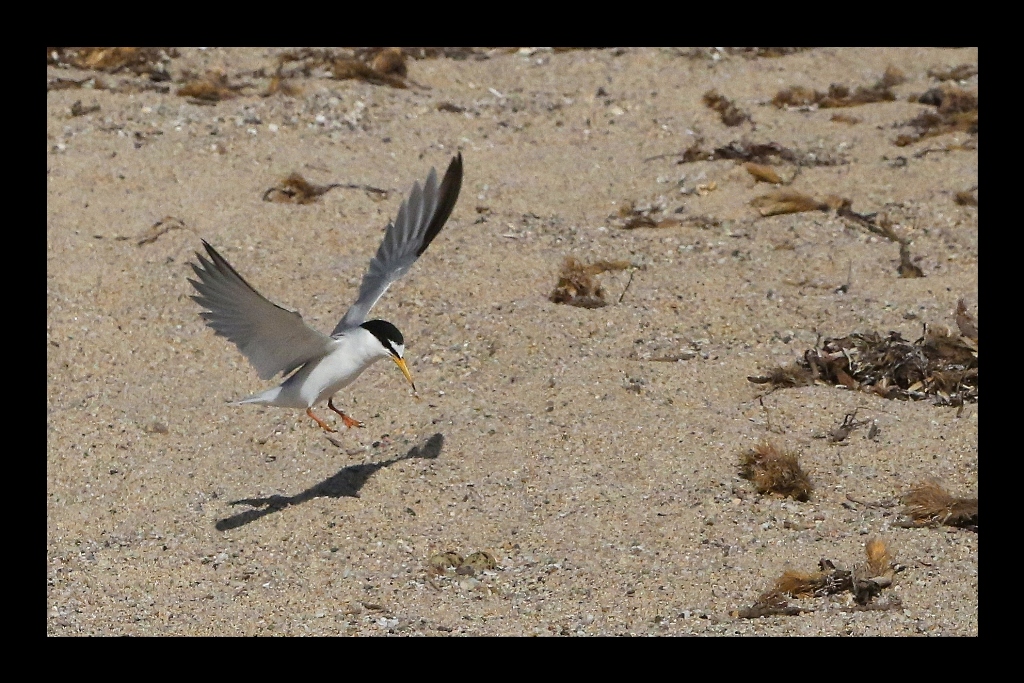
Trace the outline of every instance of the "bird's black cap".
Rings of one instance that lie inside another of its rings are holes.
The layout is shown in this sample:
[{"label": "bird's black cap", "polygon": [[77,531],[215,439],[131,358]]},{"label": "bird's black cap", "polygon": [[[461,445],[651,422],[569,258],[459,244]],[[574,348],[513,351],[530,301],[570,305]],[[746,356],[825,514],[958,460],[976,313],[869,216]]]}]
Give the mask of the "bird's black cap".
[{"label": "bird's black cap", "polygon": [[392,347],[392,343],[399,345],[404,346],[404,338],[401,332],[392,323],[382,320],[370,320],[359,325],[368,331],[376,337],[386,349],[388,349],[393,355],[397,355]]}]

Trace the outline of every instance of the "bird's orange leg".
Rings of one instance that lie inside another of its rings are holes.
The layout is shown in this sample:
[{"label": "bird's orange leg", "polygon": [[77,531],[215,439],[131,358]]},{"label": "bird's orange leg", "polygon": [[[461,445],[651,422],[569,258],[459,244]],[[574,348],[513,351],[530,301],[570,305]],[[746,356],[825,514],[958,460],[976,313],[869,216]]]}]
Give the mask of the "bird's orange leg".
[{"label": "bird's orange leg", "polygon": [[324,430],[328,432],[336,433],[338,430],[333,429],[325,422],[318,417],[313,413],[311,408],[307,408],[306,414],[311,418]]},{"label": "bird's orange leg", "polygon": [[363,423],[348,416],[333,405],[333,397],[328,402],[328,407],[335,412],[340,415],[347,428],[358,427],[364,427]]}]

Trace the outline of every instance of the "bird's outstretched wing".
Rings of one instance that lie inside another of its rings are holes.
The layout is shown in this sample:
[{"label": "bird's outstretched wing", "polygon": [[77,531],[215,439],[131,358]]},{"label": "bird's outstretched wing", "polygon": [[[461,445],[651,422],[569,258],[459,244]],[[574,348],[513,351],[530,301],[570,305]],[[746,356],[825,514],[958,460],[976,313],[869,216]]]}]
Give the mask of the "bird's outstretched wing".
[{"label": "bird's outstretched wing", "polygon": [[234,343],[256,369],[261,379],[269,379],[279,372],[286,374],[309,361],[323,356],[331,350],[332,342],[329,337],[307,325],[299,313],[285,309],[269,301],[252,288],[214,248],[203,240],[209,259],[196,252],[200,265],[190,264],[200,280],[188,280],[200,294],[190,297],[205,308],[201,315],[216,333]]},{"label": "bird's outstretched wing", "polygon": [[409,197],[401,204],[395,221],[387,226],[385,236],[362,281],[357,300],[347,311],[332,333],[336,335],[365,321],[368,313],[391,284],[402,276],[426,249],[439,232],[454,208],[461,188],[463,173],[462,157],[460,152],[451,162],[439,186],[436,171],[432,167],[422,189],[418,182],[414,184]]}]

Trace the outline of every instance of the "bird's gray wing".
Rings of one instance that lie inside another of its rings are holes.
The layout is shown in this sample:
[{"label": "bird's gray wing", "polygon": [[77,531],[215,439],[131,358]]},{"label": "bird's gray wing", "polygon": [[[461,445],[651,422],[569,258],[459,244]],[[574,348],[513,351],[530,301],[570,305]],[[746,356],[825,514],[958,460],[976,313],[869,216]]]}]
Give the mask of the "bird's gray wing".
[{"label": "bird's gray wing", "polygon": [[439,186],[436,171],[432,167],[422,189],[418,182],[414,184],[409,197],[401,204],[395,221],[387,226],[384,238],[362,281],[357,300],[347,311],[332,333],[333,336],[364,322],[369,312],[391,284],[402,276],[426,249],[439,232],[454,208],[461,188],[463,173],[462,157],[460,152],[451,162]]},{"label": "bird's gray wing", "polygon": [[299,313],[285,309],[270,302],[249,285],[219,253],[203,240],[209,259],[196,252],[200,265],[190,263],[199,280],[188,279],[199,294],[190,297],[205,308],[201,315],[216,333],[234,343],[256,369],[261,379],[269,379],[279,372],[286,374],[305,363],[323,356],[330,351],[332,343],[329,337],[307,325]]}]

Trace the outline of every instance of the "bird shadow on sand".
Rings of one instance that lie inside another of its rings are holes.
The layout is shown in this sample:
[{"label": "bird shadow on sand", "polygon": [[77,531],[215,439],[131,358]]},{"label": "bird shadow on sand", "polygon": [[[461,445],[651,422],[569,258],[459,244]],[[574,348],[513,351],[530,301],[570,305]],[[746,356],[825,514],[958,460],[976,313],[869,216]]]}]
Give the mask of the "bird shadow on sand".
[{"label": "bird shadow on sand", "polygon": [[220,520],[215,525],[216,529],[222,531],[230,530],[246,525],[272,513],[278,512],[290,506],[300,504],[319,497],[339,498],[344,497],[359,497],[359,492],[371,476],[381,469],[411,459],[437,459],[442,449],[445,437],[440,433],[436,433],[423,443],[410,449],[407,453],[382,462],[351,465],[343,468],[327,479],[293,496],[274,495],[264,498],[251,498],[232,501],[230,505],[246,505],[254,508]]}]

